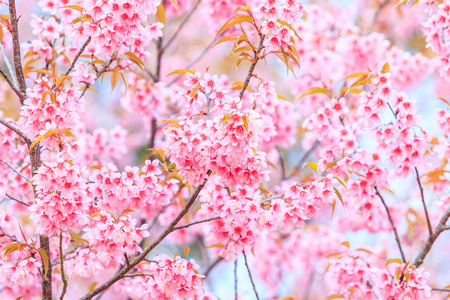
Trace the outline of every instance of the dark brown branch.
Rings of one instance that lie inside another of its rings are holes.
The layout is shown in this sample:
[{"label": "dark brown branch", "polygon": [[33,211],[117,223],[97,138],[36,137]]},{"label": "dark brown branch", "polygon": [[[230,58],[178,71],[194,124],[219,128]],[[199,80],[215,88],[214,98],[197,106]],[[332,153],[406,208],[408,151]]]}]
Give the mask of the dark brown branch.
[{"label": "dark brown branch", "polygon": [[194,225],[203,223],[208,222],[222,218],[219,216],[215,216],[217,217],[214,217],[202,220],[195,221],[184,225],[178,226],[173,228],[174,231],[177,230],[185,228],[187,228]]},{"label": "dark brown branch", "polygon": [[91,40],[91,37],[89,36],[85,43],[82,46],[76,55],[72,63],[69,68],[63,75],[64,76],[68,76],[68,75],[72,70],[75,66],[75,65],[79,58],[81,56],[85,49],[87,47]]},{"label": "dark brown branch", "polygon": [[132,277],[130,278],[134,277],[143,276],[147,276],[154,277],[154,275],[152,274],[140,273],[136,273],[134,274],[127,274],[123,276],[126,277]]},{"label": "dark brown branch", "polygon": [[377,196],[379,197],[382,202],[383,206],[384,206],[388,216],[389,221],[393,229],[395,237],[402,260],[405,264],[406,260],[401,244],[400,238],[398,234],[397,229],[394,222],[389,210],[388,206],[387,206],[385,201],[381,194],[379,192],[376,186],[374,186],[375,191]]},{"label": "dark brown branch", "polygon": [[169,40],[164,46],[162,50],[165,51],[175,39],[181,31],[183,27],[187,24],[188,21],[191,17],[198,7],[202,0],[198,0],[197,2],[190,12],[189,12],[181,23],[176,31]]},{"label": "dark brown branch", "polygon": [[191,198],[187,204],[177,216],[151,245],[138,255],[134,261],[130,262],[130,265],[124,267],[116,274],[110,279],[100,286],[96,288],[87,294],[80,298],[80,300],[86,300],[91,299],[95,296],[101,293],[111,286],[116,282],[121,279],[131,270],[138,264],[145,259],[146,256],[158,245],[172,232],[173,232],[176,225],[186,214],[194,203],[198,196],[200,192],[203,188],[212,172],[208,171],[207,175],[208,177],[204,179],[203,183],[198,186]]},{"label": "dark brown branch", "polygon": [[257,299],[260,300],[259,296],[256,289],[255,283],[254,283],[252,275],[248,264],[247,259],[245,252],[246,251],[243,251],[244,261],[245,261],[245,265],[247,269],[249,276],[254,292]]},{"label": "dark brown branch", "polygon": [[431,250],[432,246],[440,234],[447,228],[446,223],[447,221],[450,217],[450,206],[449,206],[444,214],[441,218],[439,222],[432,235],[428,237],[428,238],[418,255],[414,261],[413,265],[417,267],[419,267],[423,262],[425,258],[429,252]]},{"label": "dark brown branch", "polygon": [[[103,73],[107,72],[109,67],[115,59],[113,58],[111,58],[96,74],[96,81]],[[84,95],[87,90],[91,85],[92,84],[86,84],[84,88],[81,93],[80,98],[79,96],[80,100]]]},{"label": "dark brown branch", "polygon": [[429,234],[430,237],[433,233],[431,224],[427,208],[425,200],[423,188],[421,183],[419,174],[417,168],[418,167],[414,167],[417,182],[420,190],[422,203],[423,205],[424,211],[426,218]]},{"label": "dark brown branch", "polygon": [[[62,292],[60,298],[60,300],[63,300],[67,290],[68,284],[67,278],[66,278],[64,270],[64,259],[60,259],[61,277],[61,279],[63,283],[63,287]],[[59,240],[59,247],[60,257],[64,258],[64,255],[62,247],[63,236],[61,232]]]},{"label": "dark brown branch", "polygon": [[20,172],[13,167],[13,166],[6,161],[1,158],[0,157],[0,161],[7,165],[10,168],[17,174],[27,181],[30,182],[30,179],[29,179]]},{"label": "dark brown branch", "polygon": [[266,36],[264,34],[260,34],[260,42],[257,50],[255,51],[254,60],[249,70],[241,90],[239,94],[239,99],[242,99],[243,96],[245,91],[246,90],[253,75],[254,70],[256,66],[256,65],[260,59],[260,54],[262,50],[264,47],[264,41]]},{"label": "dark brown branch", "polygon": [[[18,20],[16,13],[16,9],[15,0],[9,0],[9,8],[11,27],[11,31],[13,47],[13,53],[15,73],[19,86],[20,91],[22,95],[26,95],[26,85],[25,78],[23,72],[21,60],[20,45],[19,37]],[[20,99],[21,103],[23,104],[23,98]]]},{"label": "dark brown branch", "polygon": [[0,123],[2,124],[11,130],[24,139],[24,140],[29,146],[32,143],[30,139],[21,131],[17,128],[12,125],[4,120],[0,119]]},{"label": "dark brown branch", "polygon": [[26,206],[30,206],[31,205],[18,199],[6,193],[6,196],[10,199],[15,201]]},{"label": "dark brown branch", "polygon": [[5,72],[0,68],[0,73],[3,77],[14,92],[19,98],[20,101],[23,105],[23,101],[25,97],[14,85],[9,78]]}]

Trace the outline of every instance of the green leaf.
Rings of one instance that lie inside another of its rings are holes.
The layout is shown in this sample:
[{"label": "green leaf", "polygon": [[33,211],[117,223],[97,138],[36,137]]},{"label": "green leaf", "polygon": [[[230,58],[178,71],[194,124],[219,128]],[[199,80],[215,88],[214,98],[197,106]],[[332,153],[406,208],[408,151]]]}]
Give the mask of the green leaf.
[{"label": "green leaf", "polygon": [[166,159],[165,157],[165,153],[163,149],[150,148],[149,150],[150,150],[156,153],[161,159],[163,163],[164,163]]}]

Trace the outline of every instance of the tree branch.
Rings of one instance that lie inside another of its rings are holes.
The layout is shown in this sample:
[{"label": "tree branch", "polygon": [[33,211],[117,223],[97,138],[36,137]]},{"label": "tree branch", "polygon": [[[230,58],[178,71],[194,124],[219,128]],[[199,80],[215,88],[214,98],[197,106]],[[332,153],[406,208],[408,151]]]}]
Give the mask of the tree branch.
[{"label": "tree branch", "polygon": [[266,36],[264,34],[260,34],[260,42],[258,48],[255,53],[254,60],[249,70],[246,78],[243,85],[241,90],[239,94],[239,99],[242,99],[244,93],[248,86],[252,76],[253,76],[254,68],[255,70],[256,65],[260,59],[260,57],[259,55],[264,47],[264,41]]},{"label": "tree branch", "polygon": [[309,150],[305,151],[299,160],[295,164],[293,170],[290,175],[289,177],[291,177],[294,175],[295,171],[300,169],[306,161],[311,154],[311,153],[315,151],[320,144],[320,141],[316,140]]},{"label": "tree branch", "polygon": [[9,72],[13,81],[15,89],[16,88],[18,87],[18,84],[16,76],[15,76],[13,67],[6,53],[5,47],[4,46],[2,42],[0,42],[0,48],[4,58],[6,64]]},{"label": "tree branch", "polygon": [[395,237],[395,239],[397,243],[402,260],[405,264],[406,260],[401,244],[400,238],[398,234],[397,229],[390,213],[388,206],[387,206],[385,201],[381,194],[379,192],[376,186],[374,186],[375,191],[377,196],[379,197],[382,202],[383,206],[384,206],[388,216],[389,221],[393,229]]},{"label": "tree branch", "polygon": [[14,85],[9,78],[5,72],[0,68],[0,73],[17,96],[18,96],[21,103],[22,104],[23,104],[24,96]]},{"label": "tree branch", "polygon": [[91,36],[89,36],[85,43],[82,46],[76,55],[72,63],[69,68],[63,75],[64,76],[69,76],[67,75],[71,72],[80,56],[81,56],[85,49],[87,47],[91,40]]},{"label": "tree branch", "polygon": [[254,283],[252,275],[250,269],[248,265],[247,258],[244,250],[243,253],[246,269],[247,268],[249,276],[254,292],[257,299],[260,300],[259,296],[256,289],[255,283]]},{"label": "tree branch", "polygon": [[421,183],[419,174],[417,168],[418,167],[414,167],[417,182],[420,190],[422,203],[423,205],[424,211],[426,218],[429,234],[430,237],[433,233],[431,224],[427,208],[425,200],[423,188]]},{"label": "tree branch", "polygon": [[198,0],[194,7],[192,9],[186,16],[176,31],[169,40],[164,46],[162,50],[165,51],[175,39],[178,35],[184,26],[185,24],[186,26],[187,22],[193,14],[198,7],[202,0]]},{"label": "tree branch", "polygon": [[30,206],[31,205],[18,199],[6,193],[6,196],[10,199],[15,201],[26,206]]},{"label": "tree branch", "polygon": [[[11,27],[11,31],[13,47],[13,55],[14,61],[15,73],[19,86],[20,91],[22,95],[26,95],[26,84],[23,72],[21,60],[20,46],[19,35],[18,24],[18,20],[16,12],[15,0],[9,0],[9,8]],[[21,102],[23,105],[23,98],[21,98]]]},{"label": "tree branch", "polygon": [[176,225],[186,214],[197,198],[200,192],[204,187],[208,179],[212,172],[208,170],[207,176],[201,184],[197,188],[191,198],[186,205],[182,210],[177,216],[151,245],[138,255],[134,261],[130,262],[130,265],[124,267],[117,273],[113,277],[103,284],[82,297],[80,300],[86,300],[91,299],[104,291],[116,282],[121,279],[131,270],[138,264],[145,259],[146,256],[158,245],[172,232],[173,232]]},{"label": "tree branch", "polygon": [[234,263],[234,273],[235,287],[234,285],[235,289],[235,300],[238,300],[238,282],[237,271],[237,267],[238,257],[236,257],[236,259]]},{"label": "tree branch", "polygon": [[173,228],[174,231],[177,230],[190,227],[190,226],[202,223],[208,222],[222,218],[219,216],[215,216],[217,217],[214,217],[202,220],[195,221],[184,225],[178,226]]},{"label": "tree branch", "polygon": [[27,181],[30,182],[30,179],[29,179],[20,172],[17,170],[11,165],[6,161],[1,158],[0,157],[0,161],[7,165],[9,167],[17,174]]},{"label": "tree branch", "polygon": [[206,270],[204,273],[204,276],[207,277],[207,275],[211,272],[213,268],[219,264],[223,259],[224,258],[219,256]]},{"label": "tree branch", "polygon": [[30,139],[21,131],[17,128],[12,125],[4,120],[0,119],[0,123],[2,124],[11,130],[24,139],[24,140],[29,146],[32,143]]},{"label": "tree branch", "polygon": [[[63,287],[62,292],[60,298],[60,300],[63,300],[67,290],[68,284],[67,278],[66,278],[64,270],[64,259],[60,259],[61,277],[61,279],[63,283]],[[59,247],[60,257],[64,258],[64,256],[62,246],[63,236],[61,231],[61,233],[59,239]]]},{"label": "tree branch", "polygon": [[423,261],[431,249],[435,241],[441,233],[442,232],[447,229],[446,223],[447,221],[450,217],[450,206],[449,206],[440,220],[432,235],[428,237],[427,241],[426,241],[418,255],[414,261],[413,265],[418,268],[423,262]]}]

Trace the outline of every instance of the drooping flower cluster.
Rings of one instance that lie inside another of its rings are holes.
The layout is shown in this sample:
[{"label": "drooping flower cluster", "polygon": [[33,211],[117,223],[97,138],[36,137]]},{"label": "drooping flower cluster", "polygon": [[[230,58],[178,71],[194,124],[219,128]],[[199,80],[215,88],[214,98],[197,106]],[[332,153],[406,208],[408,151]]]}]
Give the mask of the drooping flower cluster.
[{"label": "drooping flower cluster", "polygon": [[150,262],[137,265],[137,274],[141,273],[146,275],[125,279],[120,282],[121,286],[131,297],[139,299],[162,299],[166,300],[173,299],[199,299],[195,296],[202,294],[202,279],[204,276],[198,273],[199,267],[193,259],[188,260],[184,259],[177,255],[173,259],[165,255],[157,256]]},{"label": "drooping flower cluster", "polygon": [[389,266],[385,269],[380,269],[375,273],[374,278],[375,282],[374,287],[375,292],[383,299],[407,299],[416,300],[423,299],[431,295],[431,288],[428,286],[427,281],[429,274],[425,272],[421,269],[417,269],[407,264],[405,264],[394,267]]},{"label": "drooping flower cluster", "polygon": [[19,121],[20,126],[22,130],[30,139],[34,140],[40,135],[47,134],[50,130],[56,133],[41,142],[46,146],[52,148],[74,140],[70,135],[65,134],[78,123],[80,122],[80,114],[83,104],[79,102],[80,92],[74,88],[70,88],[55,92],[52,89],[52,84],[43,78],[37,82],[37,84],[27,91],[27,97],[24,102],[21,113],[22,117]]},{"label": "drooping flower cluster", "polygon": [[282,187],[284,194],[277,197],[264,197],[260,189],[242,187],[230,193],[218,177],[210,180],[202,194],[201,201],[203,202],[199,214],[206,218],[216,216],[218,211],[221,218],[210,223],[208,238],[211,244],[222,244],[219,254],[228,260],[233,260],[240,252],[252,248],[261,235],[260,232],[271,229],[287,230],[290,228],[301,227],[305,226],[305,221],[318,215],[321,205],[334,203],[335,199],[331,177],[326,177],[301,187],[294,183]]},{"label": "drooping flower cluster", "polygon": [[159,0],[143,1],[96,1],[84,0],[77,4],[84,10],[81,13],[71,14],[62,20],[67,24],[73,23],[66,27],[66,34],[72,40],[84,41],[90,36],[95,47],[95,54],[103,54],[110,55],[117,51],[120,54],[130,51],[139,56],[147,54],[143,48],[153,40],[161,36],[163,24],[159,22],[148,24],[148,15],[156,13],[157,7],[162,2]]},{"label": "drooping flower cluster", "polygon": [[430,8],[430,15],[427,21],[423,25],[423,31],[426,37],[427,47],[439,55],[433,60],[440,76],[446,79],[450,79],[450,54],[449,47],[450,43],[448,35],[450,16],[450,1],[446,0],[439,4],[436,11],[434,13]]},{"label": "drooping flower cluster", "polygon": [[58,158],[55,162],[43,162],[41,167],[37,171],[33,179],[36,186],[37,197],[35,202],[29,209],[31,213],[30,217],[34,222],[37,232],[48,235],[60,234],[61,231],[72,230],[77,231],[83,229],[88,223],[87,209],[90,202],[86,195],[86,184],[83,177],[85,170],[77,165],[71,165],[62,158]]},{"label": "drooping flower cluster", "polygon": [[200,119],[197,123],[191,118],[184,118],[179,120],[176,125],[168,127],[166,131],[167,141],[166,152],[176,164],[181,175],[192,184],[198,184],[205,178],[208,171],[216,172],[227,186],[246,185],[252,186],[267,178],[265,153],[257,149],[259,138],[259,133],[256,124],[259,115],[251,111],[243,113],[238,112],[222,117],[215,117],[211,120]]},{"label": "drooping flower cluster", "polygon": [[99,170],[94,170],[90,177],[91,183],[88,188],[90,197],[97,199],[94,205],[103,210],[111,210],[117,212],[127,209],[135,209],[142,210],[152,216],[156,213],[156,208],[169,204],[171,197],[178,189],[177,180],[168,180],[164,186],[160,183],[162,171],[159,167],[159,160],[151,161],[147,160],[143,168],[133,167],[127,166],[124,172],[119,172],[116,166],[111,163]]},{"label": "drooping flower cluster", "polygon": [[91,227],[86,229],[84,236],[91,246],[95,249],[97,253],[96,255],[99,260],[107,265],[111,264],[115,265],[119,262],[124,262],[124,254],[129,256],[141,252],[142,248],[138,244],[142,238],[147,237],[150,235],[148,231],[146,231],[147,225],[145,224],[140,227],[136,227],[137,220],[132,218],[128,215],[121,215],[117,218],[112,215],[112,213],[105,211],[101,211],[90,218]]}]

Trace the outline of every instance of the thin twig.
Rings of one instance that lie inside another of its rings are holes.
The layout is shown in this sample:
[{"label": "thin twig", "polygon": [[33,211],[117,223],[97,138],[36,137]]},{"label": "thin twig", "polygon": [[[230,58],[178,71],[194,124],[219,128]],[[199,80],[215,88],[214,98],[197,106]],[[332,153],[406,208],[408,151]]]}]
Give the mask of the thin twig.
[{"label": "thin twig", "polygon": [[223,257],[218,257],[206,270],[203,275],[206,277],[207,277],[210,272],[211,272],[213,268],[219,264],[223,259]]},{"label": "thin twig", "polygon": [[175,39],[181,31],[185,24],[186,26],[187,22],[193,14],[198,7],[202,0],[198,0],[194,7],[192,9],[186,16],[176,31],[165,45],[164,44],[163,51],[165,51]]},{"label": "thin twig", "polygon": [[273,200],[278,198],[282,198],[286,195],[284,194],[280,194],[282,195],[278,195],[267,198],[262,201],[261,200],[261,204],[272,201]]},{"label": "thin twig", "polygon": [[9,167],[17,174],[27,181],[30,182],[30,179],[29,179],[20,172],[17,170],[11,165],[6,161],[1,158],[0,157],[0,161],[7,165]]},{"label": "thin twig", "polygon": [[[115,59],[113,58],[111,58],[96,74],[96,81],[103,73],[107,72],[107,71],[109,67]],[[79,99],[81,99],[84,95],[87,90],[91,85],[92,84],[88,84],[90,83],[86,84],[82,91],[80,96]]]},{"label": "thin twig", "polygon": [[247,269],[249,276],[254,292],[257,299],[260,300],[259,296],[256,289],[255,283],[254,283],[252,275],[250,269],[248,265],[247,259],[245,251],[243,251],[244,261],[245,261],[245,265]]},{"label": "thin twig", "polygon": [[[208,52],[215,43],[218,38],[222,38],[220,37],[227,31],[225,31],[222,33],[217,37],[209,44],[206,47],[192,62],[187,65],[184,69],[189,69],[193,66],[199,61],[200,61],[203,56]],[[177,75],[174,79],[167,84],[167,86],[170,86],[176,82],[182,77],[185,75]]]},{"label": "thin twig", "polygon": [[91,36],[89,36],[85,43],[82,46],[76,55],[72,63],[69,68],[63,75],[64,76],[68,76],[68,75],[72,70],[74,68],[77,61],[84,51],[86,47],[87,47],[91,40]]},{"label": "thin twig", "polygon": [[154,275],[152,274],[140,273],[136,273],[134,274],[127,274],[123,276],[126,277],[134,277],[143,276],[147,276],[154,277]]},{"label": "thin twig", "polygon": [[238,285],[237,268],[238,258],[237,255],[234,263],[234,276],[235,286],[234,284],[235,290],[235,300],[239,299],[238,298]]},{"label": "thin twig", "polygon": [[433,291],[446,292],[450,292],[450,289],[447,289],[435,288],[430,289]]},{"label": "thin twig", "polygon": [[6,53],[5,47],[4,46],[2,42],[0,42],[0,48],[2,53],[9,72],[13,81],[15,89],[16,88],[18,88],[18,84],[16,76],[15,76],[13,67]]},{"label": "thin twig", "polygon": [[29,146],[32,143],[30,139],[21,131],[17,128],[12,125],[4,120],[0,119],[0,123],[2,124],[11,130],[24,139],[24,140]]},{"label": "thin twig", "polygon": [[[15,73],[19,86],[20,91],[22,95],[26,95],[26,84],[22,67],[21,58],[19,37],[18,20],[16,13],[16,9],[15,0],[9,0],[9,11],[10,15],[11,31],[13,46],[13,55],[14,61]],[[22,97],[21,101],[22,105],[24,100]]]},{"label": "thin twig", "polygon": [[316,140],[309,150],[305,151],[299,160],[294,165],[293,171],[292,172],[289,177],[291,177],[294,175],[295,171],[300,169],[306,161],[311,154],[311,153],[315,151],[318,146],[320,145],[320,141]]},{"label": "thin twig", "polygon": [[381,194],[379,192],[376,186],[374,186],[375,191],[377,196],[379,197],[382,202],[383,206],[384,206],[388,216],[389,221],[393,229],[395,237],[401,256],[403,262],[404,262],[405,264],[406,260],[401,244],[400,238],[398,234],[397,229],[394,222],[389,210],[388,206],[387,206],[385,201]]},{"label": "thin twig", "polygon": [[146,258],[147,255],[169,235],[174,229],[177,223],[186,215],[190,208],[194,203],[198,196],[200,192],[204,187],[208,179],[212,172],[208,170],[207,176],[201,184],[197,188],[191,198],[186,205],[176,217],[172,221],[168,226],[158,237],[150,246],[145,249],[136,257],[134,261],[130,262],[130,265],[124,267],[110,279],[87,294],[80,298],[80,300],[86,300],[91,299],[95,296],[101,293],[107,289],[116,282],[121,279],[131,270],[142,261]]},{"label": "thin twig", "polygon": [[314,279],[314,271],[311,269],[309,273],[308,279],[305,286],[305,290],[303,291],[302,300],[308,300],[310,295],[311,290]]},{"label": "thin twig", "polygon": [[26,206],[30,206],[31,205],[18,199],[6,193],[6,196],[10,199],[22,204]]},{"label": "thin twig", "polygon": [[418,267],[423,263],[423,261],[431,249],[435,241],[442,232],[447,228],[446,223],[447,221],[450,217],[450,206],[449,206],[440,220],[432,235],[428,237],[428,238],[418,255],[414,261],[413,265],[417,268]]},{"label": "thin twig", "polygon": [[222,218],[219,216],[215,216],[217,217],[214,217],[206,219],[195,221],[184,225],[178,226],[173,228],[174,231],[177,230],[190,227],[191,226],[202,223],[208,222]]},{"label": "thin twig", "polygon": [[430,237],[433,233],[432,227],[429,216],[425,200],[423,188],[421,183],[419,174],[417,168],[418,167],[414,167],[417,182],[420,190],[422,203],[423,205],[424,211],[426,218],[429,234]]},{"label": "thin twig", "polygon": [[[60,259],[61,277],[62,282],[63,280],[63,287],[62,292],[60,298],[60,300],[63,300],[67,290],[68,284],[67,278],[66,278],[64,270],[64,259]],[[63,236],[61,231],[61,233],[59,239],[59,247],[60,257],[64,257],[64,255],[62,247]]]},{"label": "thin twig", "polygon": [[260,59],[260,54],[264,47],[264,41],[266,36],[264,34],[260,34],[260,42],[258,48],[254,54],[254,60],[249,70],[241,90],[239,94],[239,99],[242,99],[243,96],[245,91],[246,90],[253,75],[254,70],[256,66],[256,65]]},{"label": "thin twig", "polygon": [[286,170],[284,156],[282,152],[279,147],[276,147],[277,150],[279,154],[279,160],[281,168],[281,180],[285,180],[286,178]]}]

